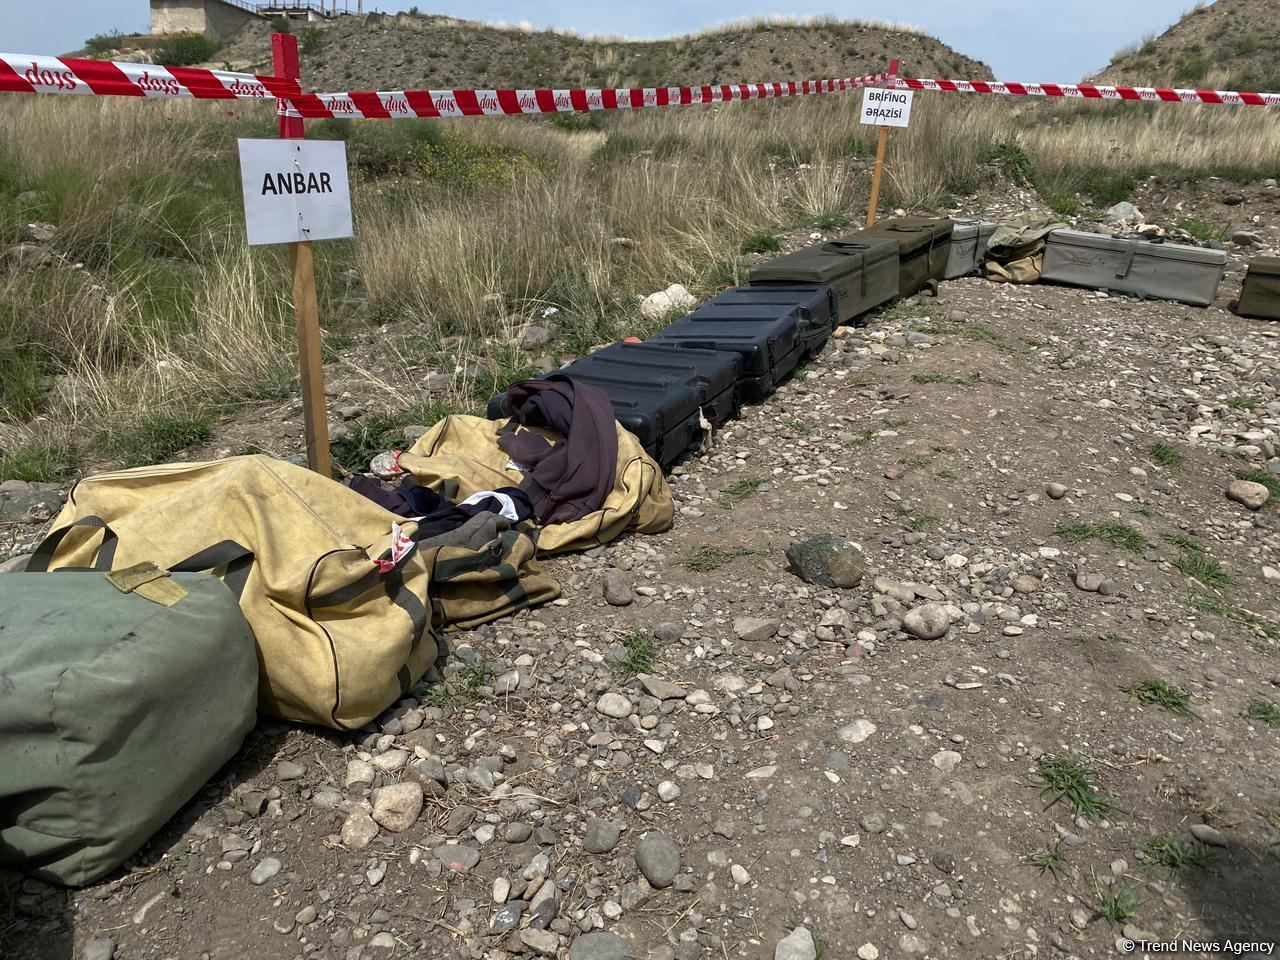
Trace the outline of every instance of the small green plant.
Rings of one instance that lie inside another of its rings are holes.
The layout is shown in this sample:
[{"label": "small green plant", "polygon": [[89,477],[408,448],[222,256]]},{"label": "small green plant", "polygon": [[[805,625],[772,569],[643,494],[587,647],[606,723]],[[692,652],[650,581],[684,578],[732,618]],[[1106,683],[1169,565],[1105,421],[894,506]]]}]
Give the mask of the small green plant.
[{"label": "small green plant", "polygon": [[1266,506],[1274,506],[1280,498],[1280,477],[1265,470],[1253,470],[1244,469],[1237,471],[1236,475],[1238,479],[1259,484],[1266,487],[1271,493]]},{"label": "small green plant", "polygon": [[1231,575],[1215,560],[1206,554],[1195,541],[1183,534],[1166,534],[1161,538],[1179,549],[1179,555],[1173,562],[1174,566],[1185,574],[1207,586],[1220,589],[1229,586],[1232,581]]},{"label": "small green plant", "polygon": [[652,672],[656,659],[656,647],[651,634],[643,631],[635,631],[622,639],[622,644],[626,654],[619,664],[620,671],[628,675],[647,674]]},{"label": "small green plant", "polygon": [[1269,726],[1280,727],[1280,708],[1268,701],[1257,699],[1250,702],[1243,714],[1245,718],[1263,723]]},{"label": "small green plant", "polygon": [[1007,381],[991,377],[984,378],[981,372],[976,372],[966,376],[961,376],[934,371],[931,371],[912,375],[912,381],[921,384],[932,384],[943,383],[952,385],[963,386],[975,385],[982,382],[992,383],[998,385],[1007,385]]},{"label": "small green plant", "polygon": [[940,521],[939,517],[925,513],[918,514],[908,514],[904,520],[904,524],[910,531],[918,533],[922,532]]},{"label": "small green plant", "polygon": [[1190,705],[1190,694],[1160,679],[1150,678],[1131,687],[1123,689],[1143,704],[1151,704],[1156,705],[1176,715],[1189,717],[1193,715]]},{"label": "small green plant", "polygon": [[1096,772],[1093,767],[1073,757],[1044,754],[1037,760],[1036,771],[1043,784],[1042,795],[1051,798],[1046,809],[1065,801],[1076,816],[1082,816],[1089,820],[1101,820],[1113,807],[1113,801],[1100,784]]},{"label": "small green plant", "polygon": [[723,491],[721,505],[727,509],[732,509],[735,503],[747,499],[756,494],[761,486],[765,483],[764,479],[757,476],[752,475],[743,478],[727,489]]},{"label": "small green plant", "polygon": [[797,225],[798,227],[819,230],[831,230],[846,227],[852,222],[849,216],[840,211],[826,211],[814,217],[802,220]]},{"label": "small green plant", "polygon": [[742,242],[740,249],[742,254],[759,254],[777,252],[781,250],[781,243],[779,237],[771,231],[761,231],[751,235]]},{"label": "small green plant", "polygon": [[1127,524],[1111,522],[1099,524],[1093,524],[1081,522],[1074,522],[1059,525],[1054,532],[1066,541],[1073,543],[1101,540],[1119,548],[1140,552],[1146,544],[1146,538],[1135,529]]},{"label": "small green plant", "polygon": [[1097,889],[1098,903],[1095,909],[1097,914],[1113,924],[1120,924],[1134,916],[1138,906],[1137,894],[1135,889],[1127,883],[1116,883],[1107,888]]},{"label": "small green plant", "polygon": [[758,556],[759,552],[751,549],[743,548],[724,549],[712,546],[704,546],[695,550],[684,559],[683,564],[686,569],[695,572],[710,572],[721,568],[736,559],[749,556]]},{"label": "small green plant", "polygon": [[1221,616],[1231,621],[1259,632],[1264,636],[1273,640],[1280,640],[1280,626],[1264,619],[1236,603],[1208,594],[1193,592],[1188,601],[1190,607],[1196,611]]},{"label": "small green plant", "polygon": [[1198,842],[1190,844],[1184,844],[1168,834],[1154,837],[1143,847],[1149,859],[1153,862],[1169,868],[1175,875],[1181,875],[1192,869],[1206,870],[1211,869],[1214,864],[1214,851]]},{"label": "small green plant", "polygon": [[1227,405],[1230,409],[1249,411],[1251,412],[1256,410],[1260,404],[1256,398],[1240,395],[1235,395],[1227,400]]},{"label": "small green plant", "polygon": [[1177,447],[1167,443],[1158,441],[1153,443],[1150,450],[1153,460],[1163,466],[1173,469],[1179,469],[1183,464],[1184,458],[1182,453]]},{"label": "small green plant", "polygon": [[1177,221],[1177,226],[1201,242],[1221,241],[1226,239],[1227,233],[1223,228],[1215,227],[1204,221],[1193,218],[1185,218]]},{"label": "small green plant", "polygon": [[278,15],[271,20],[270,25],[273,33],[292,33],[292,21],[286,15]]},{"label": "small green plant", "polygon": [[914,456],[899,458],[897,463],[905,469],[909,471],[923,468],[928,466],[933,462],[933,458],[924,456]]},{"label": "small green plant", "polygon": [[1068,194],[1061,194],[1050,197],[1048,201],[1051,211],[1063,219],[1069,219],[1079,216],[1081,209],[1079,200],[1076,196]]},{"label": "small green plant", "polygon": [[178,452],[209,441],[213,435],[213,417],[206,412],[177,410],[148,413],[134,423],[102,432],[99,437],[99,446],[115,455],[129,468],[164,462]]},{"label": "small green plant", "polygon": [[18,480],[35,483],[49,483],[63,481],[70,473],[74,452],[70,447],[57,443],[33,445],[19,448],[0,456],[0,482],[7,480]]},{"label": "small green plant", "polygon": [[155,62],[163,66],[187,66],[210,61],[220,49],[219,45],[201,34],[189,33],[169,36],[155,51]]},{"label": "small green plant", "polygon": [[478,695],[479,689],[490,684],[494,678],[494,671],[485,663],[475,663],[467,666],[459,675],[459,686],[462,691],[474,695]]},{"label": "small green plant", "polygon": [[1023,858],[1025,864],[1038,867],[1041,875],[1047,872],[1058,878],[1063,868],[1062,845],[1062,839],[1057,839],[1053,845]]}]

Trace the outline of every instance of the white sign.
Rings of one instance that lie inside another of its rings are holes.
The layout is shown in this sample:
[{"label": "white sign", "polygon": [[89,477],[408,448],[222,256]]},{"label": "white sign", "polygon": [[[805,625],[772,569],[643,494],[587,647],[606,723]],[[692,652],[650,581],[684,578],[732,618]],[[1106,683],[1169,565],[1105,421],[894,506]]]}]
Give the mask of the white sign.
[{"label": "white sign", "polygon": [[346,146],[343,141],[239,140],[248,242],[251,246],[352,237],[353,232]]},{"label": "white sign", "polygon": [[864,95],[860,119],[862,124],[908,128],[914,91],[890,90],[869,87],[864,89]]}]

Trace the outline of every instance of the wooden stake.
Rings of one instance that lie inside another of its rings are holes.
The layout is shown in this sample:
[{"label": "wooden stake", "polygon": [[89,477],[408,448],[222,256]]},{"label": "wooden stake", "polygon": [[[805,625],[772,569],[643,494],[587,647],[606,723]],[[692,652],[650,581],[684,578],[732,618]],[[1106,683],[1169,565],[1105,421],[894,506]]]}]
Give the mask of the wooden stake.
[{"label": "wooden stake", "polygon": [[300,375],[309,468],[327,477],[332,477],[332,464],[329,444],[324,372],[322,362],[322,342],[315,279],[312,242],[306,241],[291,245],[291,258],[293,273],[293,295],[296,320]]},{"label": "wooden stake", "polygon": [[[292,283],[306,442],[310,469],[327,477],[332,477],[332,463],[328,435],[328,423],[322,355],[322,343],[312,244],[308,241],[291,245]],[[277,76],[292,79],[301,79],[297,38],[290,34],[274,34],[272,38],[274,71]],[[280,116],[279,121],[280,137],[286,139],[302,139],[306,136],[302,118]]]},{"label": "wooden stake", "polygon": [[[882,177],[886,156],[890,128],[886,126],[880,126],[879,131],[876,159],[874,167],[866,226],[869,228],[875,225],[880,194]],[[889,75],[892,79],[897,77],[899,66],[899,60],[895,59],[890,62]]]}]

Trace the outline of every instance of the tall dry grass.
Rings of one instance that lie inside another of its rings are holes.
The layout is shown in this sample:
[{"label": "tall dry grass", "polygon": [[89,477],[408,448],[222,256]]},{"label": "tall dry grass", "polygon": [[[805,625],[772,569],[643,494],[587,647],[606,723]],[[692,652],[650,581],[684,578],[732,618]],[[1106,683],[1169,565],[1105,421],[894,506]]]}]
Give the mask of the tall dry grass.
[{"label": "tall dry grass", "polygon": [[[349,337],[379,324],[413,328],[414,340],[387,342],[397,368],[491,370],[492,379],[524,363],[509,343],[518,324],[554,308],[560,349],[571,352],[647,327],[636,310],[639,297],[678,281],[701,294],[741,278],[743,240],[819,222],[858,224],[863,211],[875,130],[856,124],[857,95],[628,113],[573,121],[506,117],[430,124],[326,124],[315,132],[348,137],[355,174],[356,239],[319,246],[327,323]],[[268,108],[69,99],[9,98],[0,103],[0,244],[13,245],[26,222],[48,219],[60,228],[47,266],[0,269],[0,453],[6,455],[57,433],[98,444],[102,423],[123,424],[162,409],[203,417],[286,389],[293,363],[286,269],[282,251],[244,248],[235,149],[236,137],[271,135],[273,119]],[[1280,127],[1271,111],[1245,108],[1049,103],[946,94],[918,95],[911,129],[894,133],[888,158],[887,203],[912,209],[979,205],[963,198],[1009,175],[1030,179],[1054,200],[1088,206],[1146,175],[1259,177],[1280,174]],[[363,281],[341,331],[336,306],[345,295],[333,276],[355,265]],[[374,395],[412,396],[412,383],[379,383],[377,364],[364,365]]]}]

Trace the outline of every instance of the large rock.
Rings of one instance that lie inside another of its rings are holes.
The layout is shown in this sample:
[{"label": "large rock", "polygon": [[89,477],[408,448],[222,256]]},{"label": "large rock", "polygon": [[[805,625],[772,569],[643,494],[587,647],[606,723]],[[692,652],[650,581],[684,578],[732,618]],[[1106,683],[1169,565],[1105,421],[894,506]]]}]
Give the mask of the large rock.
[{"label": "large rock", "polygon": [[626,941],[612,932],[594,932],[581,935],[574,940],[569,952],[569,960],[630,960],[634,955]]},{"label": "large rock", "polygon": [[787,557],[793,572],[808,583],[830,588],[852,589],[860,584],[866,573],[865,561],[860,550],[843,537],[827,533],[793,545],[787,551]]},{"label": "large rock", "polygon": [[639,678],[643,688],[651,696],[659,700],[683,700],[689,692],[677,684],[662,678],[649,675],[644,675]]},{"label": "large rock", "polygon": [[945,635],[950,625],[950,617],[945,607],[939,603],[928,603],[910,610],[903,620],[903,626],[906,631],[916,637],[926,640],[938,639]]},{"label": "large rock", "polygon": [[1139,225],[1145,223],[1145,217],[1137,206],[1127,201],[1118,203],[1107,209],[1104,215],[1106,222],[1113,225]]},{"label": "large rock", "polygon": [[642,316],[650,320],[662,320],[677,312],[690,309],[698,302],[682,284],[673,284],[665,290],[654,293],[642,301],[640,308]]},{"label": "large rock", "polygon": [[634,709],[630,701],[625,695],[615,692],[606,692],[599,697],[596,704],[596,710],[605,716],[615,719],[625,719],[631,715]]},{"label": "large rock", "polygon": [[1262,484],[1250,481],[1238,480],[1231,483],[1227,489],[1228,498],[1245,506],[1250,510],[1257,511],[1268,501],[1270,494],[1268,487]]},{"label": "large rock", "polygon": [[379,788],[372,793],[372,819],[391,832],[402,832],[410,828],[417,820],[423,806],[424,796],[422,785],[415,781],[405,781]]},{"label": "large rock", "polygon": [[537,324],[532,324],[525,327],[520,339],[520,348],[525,351],[533,351],[550,343],[554,338],[554,331],[548,326]]},{"label": "large rock", "polygon": [[678,846],[663,833],[651,832],[638,845],[635,854],[636,863],[641,872],[654,888],[663,889],[671,886],[681,868],[681,856]]},{"label": "large rock", "polygon": [[615,822],[599,819],[593,819],[588,821],[585,832],[583,847],[586,852],[592,854],[605,854],[611,852],[618,844],[621,833],[620,827]]},{"label": "large rock", "polygon": [[32,554],[23,554],[9,559],[0,564],[0,573],[20,573],[25,571],[31,559]]},{"label": "large rock", "polygon": [[613,606],[626,606],[631,604],[635,597],[634,582],[631,576],[624,571],[614,568],[605,570],[603,577],[603,596],[607,603]]},{"label": "large rock", "polygon": [[742,640],[750,642],[755,642],[767,640],[775,636],[782,625],[779,620],[748,617],[739,617],[734,619],[734,630],[737,637]]},{"label": "large rock", "polygon": [[353,850],[359,850],[365,848],[378,836],[379,830],[378,824],[363,810],[355,810],[348,817],[342,826],[340,834],[343,845],[347,848]]},{"label": "large rock", "polygon": [[788,936],[779,941],[775,949],[774,960],[817,960],[817,947],[812,935],[808,929],[802,926],[792,931]]}]

